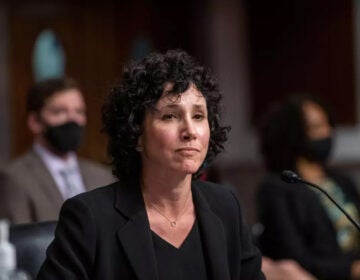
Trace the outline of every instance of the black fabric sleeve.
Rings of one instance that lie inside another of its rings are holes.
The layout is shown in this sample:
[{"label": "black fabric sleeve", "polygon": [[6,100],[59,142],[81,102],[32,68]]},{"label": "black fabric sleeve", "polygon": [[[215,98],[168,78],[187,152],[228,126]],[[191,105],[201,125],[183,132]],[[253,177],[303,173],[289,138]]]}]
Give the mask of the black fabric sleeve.
[{"label": "black fabric sleeve", "polygon": [[96,232],[94,220],[90,211],[81,200],[74,198],[65,202],[61,210],[58,224],[55,233],[55,239],[50,245],[46,253],[47,257],[39,272],[37,279],[40,280],[87,280],[91,278],[90,276],[94,262]]},{"label": "black fabric sleeve", "polygon": [[241,275],[240,279],[248,279],[261,280],[265,278],[261,270],[261,261],[262,257],[261,253],[254,243],[251,233],[244,220],[240,206],[239,202],[234,193],[231,191],[232,196],[235,201],[237,208],[239,220],[239,230],[241,242],[240,246],[241,246],[242,257],[241,260]]}]

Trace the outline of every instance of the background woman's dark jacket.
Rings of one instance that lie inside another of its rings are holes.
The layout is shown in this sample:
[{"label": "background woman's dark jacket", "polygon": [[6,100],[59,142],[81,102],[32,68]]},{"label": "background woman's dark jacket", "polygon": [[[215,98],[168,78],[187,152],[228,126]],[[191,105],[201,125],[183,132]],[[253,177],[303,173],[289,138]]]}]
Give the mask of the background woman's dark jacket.
[{"label": "background woman's dark jacket", "polygon": [[[259,239],[263,254],[275,259],[290,258],[294,259],[300,263],[303,267],[320,279],[335,279],[340,280],[350,279],[350,267],[353,260],[360,257],[359,255],[343,254],[337,242],[335,229],[317,195],[311,188],[302,184],[288,184],[283,182],[278,175],[270,174],[262,183],[259,188],[258,198],[259,214],[259,218],[264,227],[264,231]],[[328,171],[328,175],[340,186],[348,199],[354,203],[360,214],[360,199],[354,184],[348,177],[338,172],[332,171]]]}]

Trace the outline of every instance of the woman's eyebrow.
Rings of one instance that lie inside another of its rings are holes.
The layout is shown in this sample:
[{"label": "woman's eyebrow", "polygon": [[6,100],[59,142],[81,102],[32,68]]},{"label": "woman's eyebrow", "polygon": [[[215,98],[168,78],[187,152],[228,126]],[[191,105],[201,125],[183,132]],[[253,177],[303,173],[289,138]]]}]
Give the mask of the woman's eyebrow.
[{"label": "woman's eyebrow", "polygon": [[[159,110],[157,111],[164,109],[171,108],[169,109],[174,109],[182,107],[182,105],[180,104],[176,104],[177,103],[173,104],[166,104],[160,107],[161,108],[156,108],[156,110]],[[192,107],[194,107],[196,109],[202,109],[206,108],[206,105],[204,104],[193,104]]]},{"label": "woman's eyebrow", "polygon": [[197,109],[205,109],[206,107],[206,105],[204,104],[194,104],[193,107],[195,107]]}]

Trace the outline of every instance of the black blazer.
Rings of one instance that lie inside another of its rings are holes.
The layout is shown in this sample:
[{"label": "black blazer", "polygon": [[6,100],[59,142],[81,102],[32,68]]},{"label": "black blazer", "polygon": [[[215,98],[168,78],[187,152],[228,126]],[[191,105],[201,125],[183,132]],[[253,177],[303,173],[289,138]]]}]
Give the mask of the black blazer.
[{"label": "black blazer", "polygon": [[[259,219],[264,226],[264,231],[259,240],[263,254],[275,259],[290,258],[294,259],[300,263],[303,267],[320,279],[335,279],[340,280],[350,279],[350,267],[353,260],[360,257],[358,254],[343,254],[337,242],[335,228],[315,192],[304,184],[287,184],[281,181],[278,175],[271,174],[261,183],[258,195]],[[329,177],[336,181],[343,191],[348,199],[354,203],[360,214],[360,198],[352,181],[346,176],[338,172],[328,171]]]},{"label": "black blazer", "polygon": [[[118,182],[114,184],[79,195],[65,202],[62,208],[54,240],[47,250],[47,258],[42,267],[38,276],[37,280],[47,280],[64,279],[68,280],[85,279],[117,280],[122,279],[158,279],[156,260],[153,248],[150,228],[140,188],[136,185],[122,185]],[[253,244],[250,234],[244,223],[238,201],[233,193],[223,187],[213,184],[199,181],[193,183],[192,190],[195,208],[203,243],[209,276],[213,280],[242,279],[264,279],[261,269],[261,256],[258,250]]]}]

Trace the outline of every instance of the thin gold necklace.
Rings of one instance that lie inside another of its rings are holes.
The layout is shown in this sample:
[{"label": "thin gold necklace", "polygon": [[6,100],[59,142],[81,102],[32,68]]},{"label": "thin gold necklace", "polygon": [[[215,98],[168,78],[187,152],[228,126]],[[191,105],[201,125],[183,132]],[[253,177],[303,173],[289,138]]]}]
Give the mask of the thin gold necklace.
[{"label": "thin gold necklace", "polygon": [[169,222],[171,227],[174,228],[177,226],[177,223],[180,219],[186,212],[187,208],[186,210],[187,203],[189,199],[191,192],[190,190],[189,193],[184,203],[183,209],[182,210],[179,216],[174,219],[171,219],[161,212],[161,211],[156,205],[149,201],[150,204],[153,209],[164,218]]}]

